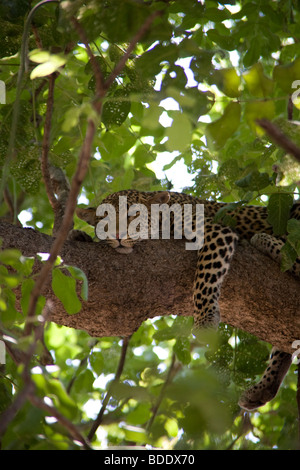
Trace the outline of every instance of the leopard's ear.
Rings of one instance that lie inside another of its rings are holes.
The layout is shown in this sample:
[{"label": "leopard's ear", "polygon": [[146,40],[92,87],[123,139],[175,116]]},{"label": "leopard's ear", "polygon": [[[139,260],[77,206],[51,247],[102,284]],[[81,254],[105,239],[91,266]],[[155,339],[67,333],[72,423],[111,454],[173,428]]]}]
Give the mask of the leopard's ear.
[{"label": "leopard's ear", "polygon": [[76,215],[81,219],[87,222],[89,225],[96,226],[96,208],[76,208]]},{"label": "leopard's ear", "polygon": [[168,203],[170,199],[170,195],[169,192],[165,191],[162,191],[155,194],[149,199],[149,203],[152,204],[161,204]]}]

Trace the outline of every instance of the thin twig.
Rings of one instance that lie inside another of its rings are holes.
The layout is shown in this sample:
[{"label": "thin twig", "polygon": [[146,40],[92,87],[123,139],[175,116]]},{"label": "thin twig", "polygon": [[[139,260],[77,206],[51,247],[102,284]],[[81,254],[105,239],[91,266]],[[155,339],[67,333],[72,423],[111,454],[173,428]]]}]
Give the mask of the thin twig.
[{"label": "thin twig", "polygon": [[146,431],[149,432],[152,425],[157,415],[159,408],[164,397],[167,386],[170,384],[173,378],[174,372],[174,368],[176,357],[176,356],[173,352],[171,363],[169,369],[168,374],[162,388],[156,403],[153,409],[152,415],[150,419],[147,424]]},{"label": "thin twig", "polygon": [[88,435],[88,440],[91,441],[95,433],[102,422],[104,413],[108,404],[110,398],[111,398],[114,386],[119,382],[121,374],[122,374],[125,362],[127,350],[128,348],[130,337],[125,337],[123,340],[121,353],[117,370],[115,376],[113,380],[110,384],[100,410],[97,417],[94,422]]},{"label": "thin twig", "polygon": [[266,119],[261,119],[256,121],[266,132],[273,141],[300,162],[300,148],[293,142],[275,125]]},{"label": "thin twig", "polygon": [[54,193],[51,181],[49,169],[48,158],[50,143],[51,120],[52,116],[54,99],[54,86],[57,75],[54,73],[49,76],[49,83],[47,103],[43,139],[42,148],[41,169],[45,185],[48,198],[54,212],[56,212],[58,203]]},{"label": "thin twig", "polygon": [[[85,366],[91,353],[91,351],[98,341],[98,339],[94,339],[90,345],[89,343],[90,350],[88,354],[83,358],[81,360],[76,372],[77,374],[79,370]],[[72,378],[68,384],[68,385],[66,388],[67,393],[70,394],[71,390],[76,379],[76,373]]]}]

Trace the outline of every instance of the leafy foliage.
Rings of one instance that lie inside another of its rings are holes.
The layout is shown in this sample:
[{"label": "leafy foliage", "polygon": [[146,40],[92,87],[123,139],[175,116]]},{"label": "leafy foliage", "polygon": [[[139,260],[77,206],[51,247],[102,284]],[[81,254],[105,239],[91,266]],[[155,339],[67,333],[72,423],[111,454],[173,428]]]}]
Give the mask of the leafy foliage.
[{"label": "leafy foliage", "polygon": [[[171,154],[173,158],[164,168],[165,174],[181,160],[193,177],[193,185],[183,183],[185,191],[204,198],[267,205],[271,222],[277,234],[288,233],[283,266],[286,270],[300,252],[300,226],[296,220],[287,221],[292,199],[298,196],[299,166],[269,139],[256,120],[265,118],[274,121],[289,138],[299,146],[299,100],[292,100],[292,117],[289,110],[295,82],[300,79],[299,2],[245,0],[221,2],[184,0],[143,2],[127,0],[40,2],[28,31],[28,60],[24,35],[24,21],[37,1],[2,1],[0,8],[0,23],[3,39],[0,44],[0,78],[6,85],[6,104],[0,103],[0,161],[2,172],[0,215],[10,217],[9,207],[29,216],[29,225],[50,235],[53,227],[53,216],[41,175],[41,160],[48,93],[48,74],[56,73],[49,151],[49,163],[63,169],[70,180],[74,174],[90,118],[95,124],[96,130],[88,173],[81,191],[81,200],[94,204],[108,193],[129,188],[146,190],[171,189],[171,181],[157,179],[154,164],[158,156]],[[93,446],[137,444],[179,449],[292,449],[297,447],[297,411],[295,401],[296,384],[293,366],[277,398],[253,415],[247,428],[237,405],[238,395],[263,371],[270,347],[246,333],[221,324],[218,334],[203,339],[201,348],[192,334],[190,319],[168,317],[146,322],[130,339],[121,381],[112,380],[119,363],[122,347],[121,338],[90,338],[85,332],[72,330],[49,323],[45,329],[45,341],[55,360],[55,366],[45,366],[37,360],[43,349],[37,340],[23,334],[31,292],[34,284],[33,261],[15,250],[3,250],[0,255],[0,302],[1,330],[11,351],[14,344],[23,354],[32,342],[37,346],[29,368],[36,395],[43,402],[26,401],[7,428],[2,440],[2,449],[76,449],[80,444],[63,424],[62,415],[86,436],[105,396],[110,398]],[[105,94],[100,122],[93,107],[97,86],[93,63],[70,18],[77,17],[105,82],[151,13],[161,12],[140,38]],[[57,265],[53,269],[52,288],[70,314],[77,314],[82,304],[75,287],[81,282],[81,298],[87,298],[86,277],[74,267]],[[0,376],[0,412],[7,410],[24,384],[21,367],[7,353],[7,363]],[[22,289],[21,306],[16,306],[15,288]],[[46,301],[41,295],[36,313],[42,313]],[[20,79],[23,59],[28,65]],[[166,105],[166,99],[172,99],[172,110]],[[55,415],[50,405],[60,414]]]}]

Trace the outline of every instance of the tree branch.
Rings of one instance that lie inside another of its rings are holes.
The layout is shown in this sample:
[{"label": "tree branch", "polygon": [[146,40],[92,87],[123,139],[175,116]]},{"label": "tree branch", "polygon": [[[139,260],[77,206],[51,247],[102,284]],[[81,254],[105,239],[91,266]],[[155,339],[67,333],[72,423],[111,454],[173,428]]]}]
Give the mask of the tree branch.
[{"label": "tree branch", "polygon": [[[193,283],[197,254],[193,251],[186,251],[184,240],[148,240],[138,244],[130,255],[119,254],[109,247],[98,243],[66,242],[60,253],[65,263],[77,266],[83,270],[87,276],[89,284],[89,298],[87,302],[82,302],[82,310],[77,315],[68,315],[59,300],[55,297],[49,284],[44,286],[42,294],[51,299],[53,306],[50,319],[59,324],[87,331],[92,337],[113,336],[130,336],[148,318],[164,315],[193,315]],[[300,319],[299,314],[300,296],[299,281],[288,273],[282,273],[276,263],[248,244],[238,245],[229,271],[222,288],[220,301],[221,317],[224,322],[247,331],[287,352],[293,353],[292,342],[300,339]],[[30,229],[24,229],[2,222],[0,226],[0,236],[3,240],[3,249],[14,247],[18,249],[26,256],[32,256],[37,252],[50,252],[53,238]],[[40,269],[40,265],[37,260],[35,267],[37,273]],[[80,297],[80,286],[78,282],[78,294]],[[16,292],[18,300],[21,292]]]},{"label": "tree branch", "polygon": [[300,162],[300,148],[293,142],[275,125],[271,122],[266,119],[261,119],[256,122],[264,129],[271,139],[273,141],[296,159]]}]

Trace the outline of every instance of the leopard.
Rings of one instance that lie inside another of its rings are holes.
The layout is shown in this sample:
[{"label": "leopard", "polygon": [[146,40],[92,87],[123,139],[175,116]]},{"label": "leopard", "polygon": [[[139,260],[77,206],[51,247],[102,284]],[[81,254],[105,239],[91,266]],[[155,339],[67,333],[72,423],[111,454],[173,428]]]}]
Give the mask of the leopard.
[{"label": "leopard", "polygon": [[[151,236],[151,224],[154,220],[150,217],[152,206],[165,207],[175,207],[184,208],[187,204],[191,209],[187,215],[184,211],[184,225],[190,227],[188,234],[182,230],[182,238],[190,238],[196,233],[198,220],[196,206],[203,208],[202,217],[200,221],[204,227],[201,246],[197,250],[197,261],[193,287],[194,321],[195,331],[205,328],[217,328],[220,321],[219,299],[223,282],[229,270],[237,245],[245,240],[278,263],[281,261],[281,249],[285,242],[284,237],[275,236],[272,226],[268,219],[268,210],[266,206],[242,204],[233,207],[230,203],[202,199],[196,196],[173,191],[155,191],[123,190],[108,195],[103,200],[100,206],[108,204],[114,208],[116,217],[115,235],[111,237],[107,232],[104,242],[121,254],[130,254],[137,243]],[[292,355],[279,349],[275,346],[272,348],[268,364],[260,380],[254,385],[244,391],[240,398],[238,403],[241,409],[246,412],[251,412],[264,405],[275,397],[292,363]],[[105,221],[107,211],[100,215],[96,207],[89,207],[85,208],[77,207],[76,212],[78,217],[96,229],[99,223],[104,221],[108,224],[109,218]],[[137,217],[139,212],[130,211],[130,209],[141,205],[147,209],[146,233],[138,232],[133,236],[128,233],[126,229]],[[180,213],[170,212],[170,237],[174,237],[175,229]],[[295,201],[290,212],[290,218],[300,219],[300,202]],[[297,258],[290,270],[296,277],[300,277],[300,258]],[[223,210],[233,223],[227,224],[217,216]],[[121,230],[120,221],[121,211],[126,212],[126,227]],[[126,206],[119,205],[121,195],[126,202]],[[160,229],[162,222],[162,216],[160,211],[159,219]]]}]

